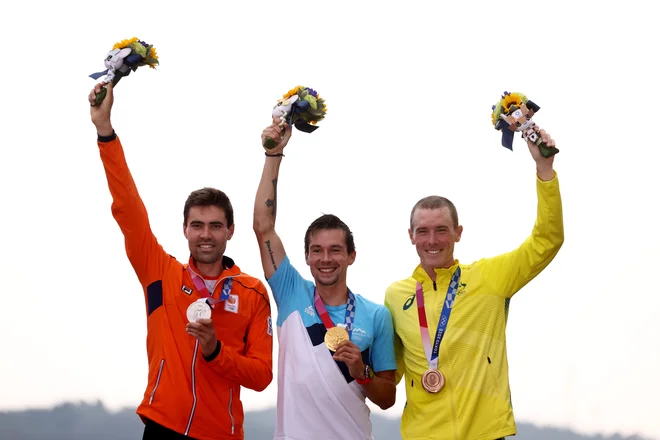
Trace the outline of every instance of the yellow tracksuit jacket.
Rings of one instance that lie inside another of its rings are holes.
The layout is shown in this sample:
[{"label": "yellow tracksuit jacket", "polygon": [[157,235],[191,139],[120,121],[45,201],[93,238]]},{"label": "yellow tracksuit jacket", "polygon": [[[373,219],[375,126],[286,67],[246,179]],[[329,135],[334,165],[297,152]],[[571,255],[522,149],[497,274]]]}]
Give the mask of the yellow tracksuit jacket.
[{"label": "yellow tracksuit jacket", "polygon": [[[394,283],[387,289],[385,303],[391,312],[395,330],[395,341],[398,367],[397,382],[405,375],[407,401],[401,421],[402,440],[493,440],[516,433],[509,385],[505,330],[511,297],[544,269],[553,259],[562,245],[564,236],[561,200],[557,175],[552,180],[544,182],[537,178],[537,192],[538,198],[537,217],[531,236],[519,247],[511,252],[465,265],[456,261],[449,269],[437,269],[435,284],[421,266],[417,267],[411,277]],[[422,389],[420,379],[428,365],[422,343],[415,294],[416,282],[422,283],[430,337],[433,342],[450,279],[459,263],[462,271],[458,290],[445,334],[440,347],[438,367],[446,377],[446,386],[439,394],[429,394]]]}]

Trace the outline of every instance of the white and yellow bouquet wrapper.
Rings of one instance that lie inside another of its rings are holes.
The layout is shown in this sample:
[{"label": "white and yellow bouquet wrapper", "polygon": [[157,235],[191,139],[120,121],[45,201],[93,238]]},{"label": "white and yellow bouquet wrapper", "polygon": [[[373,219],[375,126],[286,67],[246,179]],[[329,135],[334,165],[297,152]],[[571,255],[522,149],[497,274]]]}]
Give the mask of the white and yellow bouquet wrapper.
[{"label": "white and yellow bouquet wrapper", "polygon": [[[280,118],[280,126],[283,126],[285,122],[302,132],[311,133],[320,127],[315,124],[325,118],[327,110],[325,102],[315,90],[304,86],[296,86],[284,95],[277,103],[272,111],[272,118]],[[278,143],[275,139],[267,138],[263,145],[267,149],[272,149],[276,147]]]},{"label": "white and yellow bouquet wrapper", "polygon": [[515,132],[522,132],[522,139],[528,139],[538,146],[540,152],[543,157],[547,158],[556,154],[560,151],[554,146],[548,146],[544,143],[539,135],[534,131],[535,123],[531,118],[540,110],[539,106],[527,98],[524,94],[517,92],[512,93],[505,91],[498,102],[492,107],[491,121],[495,129],[502,132],[502,146],[513,151],[513,137]]},{"label": "white and yellow bouquet wrapper", "polygon": [[[97,80],[103,76],[107,77],[103,80],[116,86],[122,77],[128,76],[132,71],[136,71],[139,67],[148,66],[155,69],[159,62],[156,50],[153,46],[135,37],[123,40],[115,44],[112,49],[106,56],[104,63],[106,70],[88,75],[93,79]],[[100,105],[107,93],[105,86],[96,98],[96,105]]]}]

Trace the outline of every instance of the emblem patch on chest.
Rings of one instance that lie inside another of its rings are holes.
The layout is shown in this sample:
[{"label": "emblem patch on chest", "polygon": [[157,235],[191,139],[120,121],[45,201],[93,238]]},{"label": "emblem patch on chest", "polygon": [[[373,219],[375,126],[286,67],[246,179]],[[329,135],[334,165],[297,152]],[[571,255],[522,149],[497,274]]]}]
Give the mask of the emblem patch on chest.
[{"label": "emblem patch on chest", "polygon": [[185,293],[189,295],[191,295],[193,291],[192,289],[184,285],[183,284],[181,290]]},{"label": "emblem patch on chest", "polygon": [[411,297],[407,299],[402,308],[405,312],[407,310],[414,304],[415,300],[415,295],[412,295]]},{"label": "emblem patch on chest", "polygon": [[239,299],[238,295],[236,295],[230,294],[228,298],[225,301],[225,311],[231,312],[234,313],[238,313],[239,307]]},{"label": "emblem patch on chest", "polygon": [[366,331],[360,328],[354,328],[352,331],[351,340],[354,342],[362,342],[362,341],[367,339],[367,335],[368,336]]}]

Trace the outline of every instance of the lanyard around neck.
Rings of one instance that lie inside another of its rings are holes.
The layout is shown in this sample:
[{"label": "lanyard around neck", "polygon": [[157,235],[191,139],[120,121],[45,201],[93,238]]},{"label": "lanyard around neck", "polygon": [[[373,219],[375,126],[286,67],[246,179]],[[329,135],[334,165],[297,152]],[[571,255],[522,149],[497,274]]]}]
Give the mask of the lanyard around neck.
[{"label": "lanyard around neck", "polygon": [[449,318],[452,311],[461,273],[460,265],[455,271],[449,284],[441,315],[440,316],[433,346],[431,349],[430,338],[424,303],[424,296],[421,283],[418,282],[416,286],[416,295],[421,336],[427,360],[431,369],[438,369],[438,357],[440,344],[444,336]]},{"label": "lanyard around neck", "polygon": [[[212,293],[208,289],[202,277],[197,274],[192,270],[190,270],[191,277],[194,284],[197,289],[202,297],[207,299],[211,308],[216,304],[229,298],[229,295],[231,291],[233,281],[233,277],[229,277],[224,279],[222,290],[219,300],[212,297]],[[214,291],[217,287],[219,280],[215,282]]]},{"label": "lanyard around neck", "polygon": [[[319,316],[327,330],[336,326],[331,319],[327,310],[317,290],[315,288],[314,301],[314,305]],[[352,326],[355,314],[355,297],[349,289],[348,292],[348,299],[346,307],[345,322],[344,322],[350,339],[352,332]]]}]

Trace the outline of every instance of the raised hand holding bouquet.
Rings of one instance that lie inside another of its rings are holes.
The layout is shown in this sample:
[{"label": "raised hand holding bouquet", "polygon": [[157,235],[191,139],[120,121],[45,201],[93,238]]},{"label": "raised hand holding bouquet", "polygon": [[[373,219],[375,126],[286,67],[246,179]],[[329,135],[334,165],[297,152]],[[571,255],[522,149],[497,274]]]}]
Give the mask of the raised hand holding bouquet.
[{"label": "raised hand holding bouquet", "polygon": [[[310,133],[317,129],[316,123],[324,118],[327,110],[325,102],[315,90],[302,86],[297,86],[284,95],[282,99],[278,101],[272,112],[272,118],[280,118],[280,126],[283,127],[285,122],[303,132]],[[278,142],[271,138],[267,138],[263,145],[267,149],[272,149],[276,147]]]},{"label": "raised hand holding bouquet", "polygon": [[491,118],[495,129],[502,132],[502,146],[512,150],[514,132],[522,132],[522,138],[527,139],[537,145],[542,156],[546,158],[558,153],[559,151],[556,147],[546,145],[541,138],[536,132],[534,128],[536,124],[531,120],[534,114],[539,111],[540,107],[528,99],[524,94],[516,92],[512,93],[505,91],[500,100],[496,105],[492,106],[492,113]]},{"label": "raised hand holding bouquet", "polygon": [[[115,87],[122,77],[129,75],[131,71],[135,71],[142,66],[148,66],[155,69],[159,63],[155,48],[151,45],[135,37],[117,42],[107,55],[104,62],[106,70],[88,75],[95,80],[106,75],[105,82],[110,83]],[[96,105],[100,104],[106,96],[107,91],[104,87],[95,100]]]}]

